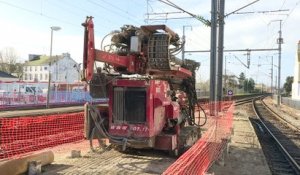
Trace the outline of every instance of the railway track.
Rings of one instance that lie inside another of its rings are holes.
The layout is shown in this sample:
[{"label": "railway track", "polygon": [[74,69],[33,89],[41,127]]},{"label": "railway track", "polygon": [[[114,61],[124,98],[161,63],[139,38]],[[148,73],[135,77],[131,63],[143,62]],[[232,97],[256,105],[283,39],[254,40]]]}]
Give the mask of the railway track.
[{"label": "railway track", "polygon": [[257,117],[250,119],[255,129],[268,163],[271,170],[272,174],[293,174],[300,175],[300,134],[298,129],[292,126],[292,124],[288,124],[282,120],[280,116],[267,108],[263,101],[262,102],[263,97],[253,99],[253,108],[255,113]]},{"label": "railway track", "polygon": [[235,106],[244,105],[242,104],[251,103],[252,102],[254,98],[263,97],[260,95],[258,96],[254,96],[241,99],[235,101]]}]

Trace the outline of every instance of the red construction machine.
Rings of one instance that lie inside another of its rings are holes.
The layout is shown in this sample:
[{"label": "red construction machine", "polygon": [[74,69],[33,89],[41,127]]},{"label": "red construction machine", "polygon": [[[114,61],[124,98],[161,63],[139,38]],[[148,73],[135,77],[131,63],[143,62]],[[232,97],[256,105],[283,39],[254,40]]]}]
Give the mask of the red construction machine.
[{"label": "red construction machine", "polygon": [[[195,106],[197,102],[195,87],[195,70],[199,67],[199,63],[191,60],[179,60],[174,55],[181,51],[182,43],[178,35],[165,25],[148,25],[137,27],[130,25],[125,25],[121,27],[121,31],[115,31],[110,33],[111,39],[111,43],[103,47],[104,40],[102,41],[101,50],[95,49],[94,32],[94,26],[92,17],[88,17],[83,25],[85,29],[84,36],[84,44],[83,67],[84,75],[83,79],[88,83],[91,96],[95,98],[108,98],[108,103],[107,107],[90,104],[86,105],[86,125],[85,133],[87,138],[92,138],[96,135],[101,138],[108,138],[110,143],[122,146],[123,151],[126,147],[137,148],[152,148],[160,150],[166,150],[171,152],[177,154],[185,150],[196,142],[200,136],[200,126],[195,123]],[[101,68],[94,68],[95,61],[103,63]]]}]

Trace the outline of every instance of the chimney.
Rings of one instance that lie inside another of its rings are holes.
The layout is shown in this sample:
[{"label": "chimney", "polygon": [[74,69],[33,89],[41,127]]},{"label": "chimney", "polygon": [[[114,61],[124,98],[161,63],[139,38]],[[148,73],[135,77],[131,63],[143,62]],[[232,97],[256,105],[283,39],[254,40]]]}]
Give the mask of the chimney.
[{"label": "chimney", "polygon": [[63,53],[63,55],[62,53],[63,57],[67,57],[70,58],[70,54],[68,53]]},{"label": "chimney", "polygon": [[29,61],[32,61],[40,59],[40,56],[42,55],[33,54],[29,54]]}]

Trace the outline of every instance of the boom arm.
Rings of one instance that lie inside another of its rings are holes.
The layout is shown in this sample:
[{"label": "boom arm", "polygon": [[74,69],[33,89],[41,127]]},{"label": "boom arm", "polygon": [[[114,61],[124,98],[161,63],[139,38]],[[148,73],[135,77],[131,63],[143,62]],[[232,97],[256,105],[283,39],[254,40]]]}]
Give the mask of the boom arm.
[{"label": "boom arm", "polygon": [[115,67],[122,67],[127,68],[128,72],[134,73],[135,71],[135,56],[131,55],[127,56],[122,56],[111,53],[110,53],[95,49],[94,38],[94,26],[93,22],[92,17],[87,17],[86,22],[82,24],[85,27],[84,40],[83,65],[84,77],[84,79],[88,81],[92,80],[94,64],[95,61],[99,61],[107,63]]},{"label": "boom arm", "polygon": [[[84,33],[84,41],[83,64],[83,80],[88,81],[92,80],[94,69],[94,65],[95,61],[99,61],[107,63],[115,68],[115,70],[126,70],[123,72],[132,73],[145,74],[154,75],[156,78],[169,76],[179,78],[184,78],[191,77],[192,75],[191,71],[183,68],[179,65],[170,67],[169,70],[161,70],[158,68],[154,68],[150,66],[146,67],[149,62],[149,58],[144,59],[145,58],[142,52],[140,53],[132,53],[128,52],[126,56],[119,55],[115,53],[111,53],[95,49],[94,32],[94,25],[92,17],[87,17],[86,21],[82,24],[85,28]],[[157,33],[157,30],[163,30],[171,36],[171,40],[174,39],[173,43],[176,43],[176,35],[174,32],[164,25],[158,25],[154,26],[142,26],[141,30],[151,35],[151,33]],[[161,64],[156,62],[156,58],[152,58],[151,62],[155,64]],[[151,56],[157,56],[153,51]],[[146,51],[149,45],[145,44]],[[149,57],[149,52],[147,56]]]}]

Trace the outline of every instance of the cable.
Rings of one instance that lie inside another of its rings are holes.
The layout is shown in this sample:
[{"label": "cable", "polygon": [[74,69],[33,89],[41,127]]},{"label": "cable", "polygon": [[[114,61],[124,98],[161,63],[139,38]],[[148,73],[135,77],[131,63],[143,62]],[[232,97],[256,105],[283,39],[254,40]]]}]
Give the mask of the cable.
[{"label": "cable", "polygon": [[126,11],[119,7],[115,5],[104,0],[101,0],[104,2],[114,8],[118,9],[127,15],[133,17],[133,19],[132,17],[133,21],[135,21],[139,24],[142,24],[140,22],[135,20],[136,16],[137,15],[134,15],[130,13],[127,11]]},{"label": "cable", "polygon": [[[140,140],[131,138],[127,138],[118,136],[113,136],[109,134],[104,125],[104,122],[105,120],[100,113],[97,107],[90,105],[88,106],[89,110],[89,113],[91,116],[94,122],[95,126],[93,129],[93,130],[96,128],[102,136],[106,137],[107,138],[114,143],[121,145],[122,145],[122,151],[124,151],[126,150],[126,146],[129,146],[133,143],[131,142],[140,143],[144,143],[148,141],[144,140]],[[95,132],[92,131],[90,135],[90,139],[93,139]],[[98,139],[99,143],[101,143],[100,138],[99,136]],[[93,150],[93,147],[92,148]]]},{"label": "cable", "polygon": [[[125,17],[125,16],[118,13],[119,12],[113,9],[110,9],[98,3],[91,0],[89,0],[87,1],[102,8],[106,10],[111,13],[113,11],[115,12],[112,14],[118,14],[118,16],[122,17],[123,18],[128,20],[129,19]],[[135,22],[137,21],[135,21],[131,19],[130,18],[131,21]],[[142,24],[140,22],[137,23]]]},{"label": "cable", "polygon": [[282,4],[280,9],[282,9],[286,2],[286,0],[284,0],[284,2]]},{"label": "cable", "polygon": [[207,122],[207,116],[205,111],[198,102],[197,105],[197,107],[201,109],[204,114],[204,119],[205,119],[203,123],[201,124],[199,124],[200,122],[200,110],[199,112],[199,116],[198,125],[197,123],[196,125],[201,127],[205,125]]},{"label": "cable", "polygon": [[67,24],[77,27],[80,27],[80,25],[72,23],[71,22],[62,20],[59,18],[52,17],[45,14],[43,14],[39,12],[25,8],[18,6],[14,4],[2,1],[0,1],[0,3],[5,4],[5,5],[13,7],[21,10],[26,11],[33,14],[44,17],[50,19],[61,22]]},{"label": "cable", "polygon": [[[84,8],[73,5],[75,4],[70,3],[67,1],[59,1],[62,2],[68,5],[69,6],[71,6],[75,8],[85,12],[89,14],[93,13],[92,12],[92,11],[84,9]],[[91,16],[96,17],[100,19],[102,18],[103,20],[103,16],[98,16],[98,13],[94,13],[96,14],[92,14]],[[105,18],[105,21],[109,23],[113,24],[111,20],[108,20],[108,18]],[[111,29],[106,25],[100,25],[108,29]],[[96,30],[95,31],[96,33]]]},{"label": "cable", "polygon": [[285,20],[283,22],[283,26],[285,24],[287,20],[294,11],[297,6],[299,5],[300,1],[300,0],[298,1],[297,2],[294,6],[294,7],[287,16]]},{"label": "cable", "polygon": [[207,26],[210,26],[211,24],[211,22],[203,17],[198,15],[193,14],[183,9],[177,5],[168,0],[157,0],[159,1],[170,6],[182,11],[185,13],[186,13],[191,16],[198,20]]}]

